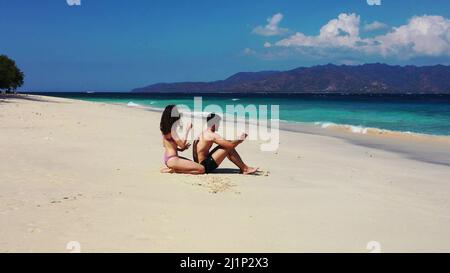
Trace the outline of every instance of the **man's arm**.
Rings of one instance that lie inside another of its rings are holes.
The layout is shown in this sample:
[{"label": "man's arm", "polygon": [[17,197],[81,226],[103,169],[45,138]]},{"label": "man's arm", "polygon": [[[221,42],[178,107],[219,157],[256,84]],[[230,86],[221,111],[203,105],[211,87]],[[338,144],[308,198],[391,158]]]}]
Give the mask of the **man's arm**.
[{"label": "man's arm", "polygon": [[212,141],[218,145],[226,149],[233,149],[237,146],[242,143],[247,136],[247,134],[243,134],[241,137],[241,139],[232,141],[226,140],[216,133],[215,132],[212,136]]}]

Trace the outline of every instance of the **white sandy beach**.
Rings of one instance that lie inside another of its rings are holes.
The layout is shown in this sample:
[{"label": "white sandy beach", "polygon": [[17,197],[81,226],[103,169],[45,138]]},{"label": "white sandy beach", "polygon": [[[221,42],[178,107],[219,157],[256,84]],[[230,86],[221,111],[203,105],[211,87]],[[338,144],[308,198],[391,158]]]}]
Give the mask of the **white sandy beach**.
[{"label": "white sandy beach", "polygon": [[[450,166],[443,161],[450,152],[450,142],[444,138],[398,135],[348,135],[323,135],[303,132],[281,131],[279,152],[261,152],[257,142],[248,141],[237,148],[246,162],[270,172],[269,176],[245,176],[229,172],[197,176],[170,174],[160,174],[162,151],[159,127],[159,113],[129,107],[38,96],[0,99],[0,252],[70,252],[65,247],[70,240],[80,242],[82,252],[366,252],[369,241],[379,241],[382,252],[450,252]],[[223,168],[234,168],[227,161]],[[191,149],[183,154],[191,158]],[[408,154],[408,149],[415,150],[415,155]],[[434,155],[442,161],[433,162]]]}]

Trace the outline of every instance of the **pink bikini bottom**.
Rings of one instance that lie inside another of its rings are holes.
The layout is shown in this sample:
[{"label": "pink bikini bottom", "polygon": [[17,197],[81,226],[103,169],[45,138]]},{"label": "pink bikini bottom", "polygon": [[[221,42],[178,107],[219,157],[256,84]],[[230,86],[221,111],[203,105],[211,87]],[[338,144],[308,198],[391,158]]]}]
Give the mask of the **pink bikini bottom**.
[{"label": "pink bikini bottom", "polygon": [[174,155],[168,156],[165,154],[164,153],[163,160],[164,162],[167,167],[168,167],[167,164],[168,161],[172,158],[178,157],[178,155]]}]

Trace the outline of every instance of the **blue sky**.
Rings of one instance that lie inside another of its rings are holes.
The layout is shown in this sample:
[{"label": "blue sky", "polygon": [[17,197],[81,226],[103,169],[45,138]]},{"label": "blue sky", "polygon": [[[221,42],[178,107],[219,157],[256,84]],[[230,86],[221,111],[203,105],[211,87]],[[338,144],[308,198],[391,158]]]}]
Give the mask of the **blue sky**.
[{"label": "blue sky", "polygon": [[[2,39],[0,43],[0,54],[6,54],[15,59],[26,75],[26,83],[22,90],[45,91],[123,91],[157,82],[192,81],[206,81],[223,79],[238,71],[284,70],[302,66],[331,63],[342,64],[356,64],[368,62],[383,62],[393,64],[450,64],[450,2],[446,0],[382,0],[380,6],[369,6],[366,0],[333,1],[327,0],[302,1],[296,0],[244,0],[240,1],[220,0],[132,0],[81,0],[81,6],[69,6],[65,0],[0,0]],[[434,26],[425,33],[418,33],[424,26]]]}]

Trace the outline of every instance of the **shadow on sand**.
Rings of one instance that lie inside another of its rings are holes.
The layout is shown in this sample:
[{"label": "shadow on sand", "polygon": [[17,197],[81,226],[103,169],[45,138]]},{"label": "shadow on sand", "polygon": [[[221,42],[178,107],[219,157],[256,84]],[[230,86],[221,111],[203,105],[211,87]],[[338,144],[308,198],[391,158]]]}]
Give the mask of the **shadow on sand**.
[{"label": "shadow on sand", "polygon": [[10,103],[8,100],[12,99],[23,100],[33,101],[40,102],[61,103],[64,103],[57,101],[49,100],[39,96],[24,94],[0,94],[0,103]]},{"label": "shadow on sand", "polygon": [[239,169],[225,168],[219,168],[211,172],[213,174],[240,174],[240,173]]},{"label": "shadow on sand", "polygon": [[[225,168],[219,168],[211,172],[211,174],[240,174],[240,170],[239,169]],[[255,173],[249,175],[258,176],[266,176],[266,172],[264,172],[260,170],[259,170]]]}]

